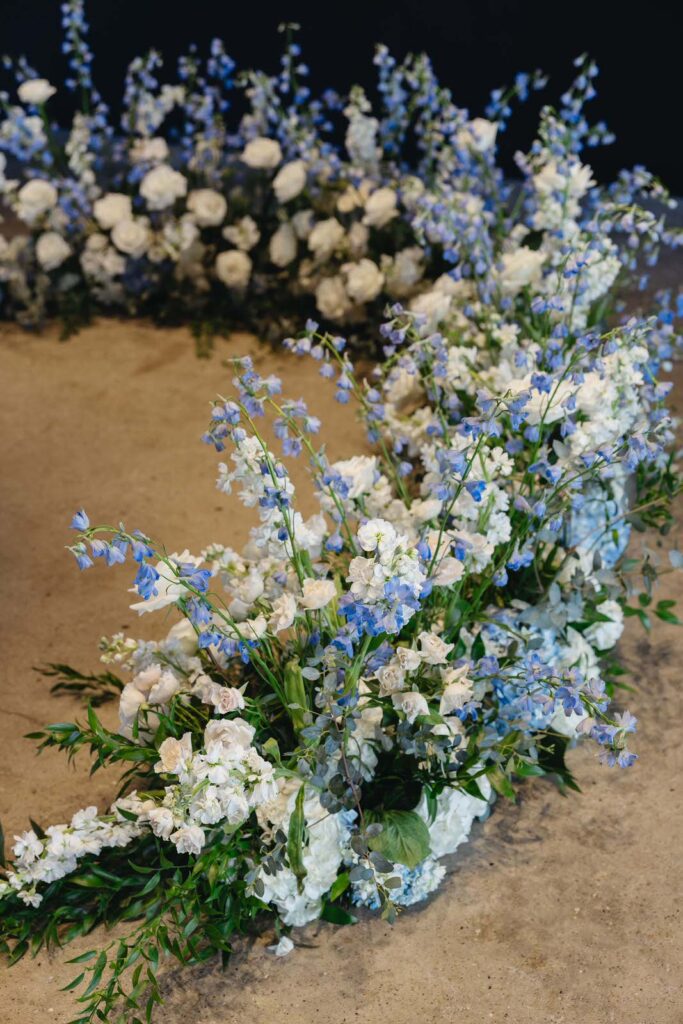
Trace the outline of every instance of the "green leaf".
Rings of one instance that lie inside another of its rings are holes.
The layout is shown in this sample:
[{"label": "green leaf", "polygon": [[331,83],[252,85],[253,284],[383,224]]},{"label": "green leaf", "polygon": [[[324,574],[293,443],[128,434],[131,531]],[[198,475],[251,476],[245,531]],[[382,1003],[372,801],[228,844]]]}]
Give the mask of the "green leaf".
[{"label": "green leaf", "polygon": [[516,798],[515,790],[509,778],[501,768],[497,767],[488,773],[488,777],[494,789],[502,796],[514,802]]},{"label": "green leaf", "polygon": [[295,807],[290,819],[287,843],[287,853],[290,867],[297,879],[299,891],[303,889],[302,881],[306,876],[307,872],[303,862],[304,835],[305,825],[304,805],[305,795],[305,787],[302,783],[297,795]]},{"label": "green leaf", "polygon": [[429,832],[424,820],[414,811],[397,810],[384,812],[379,819],[383,827],[382,832],[371,838],[369,844],[370,848],[384,855],[390,862],[402,864],[412,869],[430,854]]},{"label": "green leaf", "polygon": [[353,915],[337,904],[324,901],[320,915],[320,919],[339,925],[351,925],[357,923],[357,918]]},{"label": "green leaf", "polygon": [[329,891],[329,901],[333,902],[339,898],[346,890],[350,883],[350,881],[348,872],[344,872],[338,876]]}]

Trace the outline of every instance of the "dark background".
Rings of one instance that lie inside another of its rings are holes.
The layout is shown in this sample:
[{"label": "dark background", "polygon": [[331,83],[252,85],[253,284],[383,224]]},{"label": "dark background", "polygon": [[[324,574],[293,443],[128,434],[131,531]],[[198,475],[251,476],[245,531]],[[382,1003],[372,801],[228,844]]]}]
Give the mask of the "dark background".
[{"label": "dark background", "polygon": [[[681,141],[681,32],[672,21],[677,4],[657,1],[630,7],[626,3],[538,0],[392,0],[344,0],[309,2],[255,0],[237,3],[195,0],[175,4],[170,0],[91,0],[88,8],[95,56],[95,80],[107,100],[116,109],[126,65],[131,58],[153,46],[165,53],[168,78],[172,78],[175,59],[192,41],[205,47],[213,36],[220,36],[238,65],[276,71],[283,37],[276,30],[282,20],[301,23],[299,36],[313,89],[331,86],[342,90],[355,80],[369,88],[374,80],[373,44],[381,40],[400,58],[408,51],[428,51],[442,82],[452,89],[455,101],[475,115],[483,112],[491,89],[511,82],[516,71],[540,67],[551,76],[548,88],[517,113],[502,149],[509,170],[513,149],[528,148],[540,104],[557,98],[572,79],[572,58],[587,50],[598,62],[601,73],[597,81],[599,96],[590,106],[591,120],[605,119],[618,138],[612,147],[590,151],[588,158],[601,180],[608,180],[621,168],[644,163],[678,195],[683,195],[683,162]],[[14,56],[24,52],[36,69],[58,86],[63,79],[65,65],[59,49],[59,0],[0,0],[0,49]],[[64,119],[70,108],[63,92],[51,102],[51,113]]]}]

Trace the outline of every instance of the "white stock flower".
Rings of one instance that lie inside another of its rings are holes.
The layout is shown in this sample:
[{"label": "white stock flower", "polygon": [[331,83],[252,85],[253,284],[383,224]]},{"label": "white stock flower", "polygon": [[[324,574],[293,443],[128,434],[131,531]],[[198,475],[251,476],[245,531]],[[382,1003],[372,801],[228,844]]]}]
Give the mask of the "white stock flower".
[{"label": "white stock flower", "polygon": [[36,243],[36,255],[39,263],[44,270],[49,271],[56,269],[71,255],[72,249],[59,233],[52,231],[40,234]]},{"label": "white stock flower", "polygon": [[251,276],[252,264],[251,258],[245,253],[237,249],[222,252],[218,254],[215,264],[216,277],[229,288],[238,289],[244,289],[247,285]]},{"label": "white stock flower", "polygon": [[364,258],[356,263],[348,263],[343,265],[342,270],[345,276],[347,294],[355,303],[360,304],[373,300],[380,294],[384,281],[384,275],[376,264],[368,258]]},{"label": "white stock flower", "polygon": [[365,211],[362,222],[369,227],[382,228],[398,215],[397,206],[397,196],[395,191],[388,187],[383,187],[374,191],[367,200],[365,204]]},{"label": "white stock flower", "polygon": [[147,221],[143,218],[136,219],[122,220],[115,224],[111,233],[111,240],[118,250],[135,258],[141,258],[150,246],[151,236]]},{"label": "white stock flower", "polygon": [[178,198],[187,195],[187,179],[181,174],[166,164],[161,164],[149,170],[142,180],[139,189],[141,195],[145,200],[149,209],[157,211],[165,209],[173,205]]},{"label": "white stock flower", "polygon": [[298,599],[302,607],[309,610],[318,610],[329,604],[336,597],[336,589],[334,581],[325,579],[319,579],[305,578],[303,585],[303,595]]},{"label": "white stock flower", "polygon": [[18,88],[18,95],[21,102],[30,105],[39,105],[45,103],[57,90],[47,79],[41,78],[37,78],[24,81]]},{"label": "white stock flower", "polygon": [[19,189],[17,196],[18,201],[17,214],[25,223],[31,225],[55,206],[58,200],[58,194],[56,188],[49,182],[37,178],[29,181]]},{"label": "white stock flower", "polygon": [[279,170],[272,183],[277,198],[280,203],[285,203],[299,195],[305,186],[307,174],[306,163],[302,160],[296,160],[286,164]]},{"label": "white stock flower", "polygon": [[119,221],[132,221],[132,198],[124,193],[108,193],[95,201],[93,205],[93,215],[102,229],[111,230]]},{"label": "white stock flower", "polygon": [[194,855],[199,855],[205,844],[205,834],[202,828],[198,826],[183,826],[172,834],[170,838],[179,853],[184,853]]},{"label": "white stock flower", "polygon": [[195,222],[201,227],[211,227],[221,225],[227,213],[227,201],[221,193],[209,188],[203,188],[190,191],[187,198],[187,209],[192,215]]},{"label": "white stock flower", "polygon": [[269,243],[269,256],[272,263],[281,268],[285,267],[289,264],[296,258],[298,246],[298,240],[295,232],[290,223],[282,223],[272,236]]},{"label": "white stock flower", "polygon": [[258,137],[248,142],[241,155],[241,160],[253,169],[273,169],[282,161],[282,151],[279,143],[275,140],[263,137]]}]

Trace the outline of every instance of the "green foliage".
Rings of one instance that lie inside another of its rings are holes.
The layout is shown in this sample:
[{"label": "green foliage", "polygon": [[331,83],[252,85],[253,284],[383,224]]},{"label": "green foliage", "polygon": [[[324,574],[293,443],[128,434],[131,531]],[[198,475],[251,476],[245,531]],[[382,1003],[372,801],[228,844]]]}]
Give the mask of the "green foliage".
[{"label": "green foliage", "polygon": [[423,819],[414,811],[395,811],[388,810],[376,819],[383,825],[381,832],[369,840],[370,849],[383,855],[390,862],[403,864],[409,868],[414,868],[430,854],[429,831]]}]

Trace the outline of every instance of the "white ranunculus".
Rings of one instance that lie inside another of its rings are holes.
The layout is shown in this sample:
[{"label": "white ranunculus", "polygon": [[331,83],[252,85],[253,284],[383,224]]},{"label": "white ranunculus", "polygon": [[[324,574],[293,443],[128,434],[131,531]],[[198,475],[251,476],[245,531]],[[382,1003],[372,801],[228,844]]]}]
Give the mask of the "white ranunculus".
[{"label": "white ranunculus", "polygon": [[132,219],[132,198],[124,193],[108,193],[95,201],[93,208],[93,215],[102,229],[111,230],[119,221]]},{"label": "white ranunculus", "polygon": [[142,218],[119,221],[111,231],[111,240],[119,251],[136,258],[141,258],[148,249],[150,242],[150,233],[147,221]]},{"label": "white ranunculus", "polygon": [[135,141],[130,151],[131,162],[135,164],[146,163],[154,163],[159,164],[164,162],[169,157],[169,149],[165,139],[162,137],[147,138],[139,139]]},{"label": "white ranunculus", "polygon": [[275,140],[263,137],[258,137],[249,141],[242,152],[241,159],[250,167],[256,169],[271,169],[277,166],[282,160],[282,151],[279,143]]},{"label": "white ranunculus", "polygon": [[21,187],[17,195],[18,202],[17,215],[26,223],[31,225],[39,218],[54,207],[58,200],[58,193],[54,186],[48,182],[37,178],[31,180]]},{"label": "white ranunculus", "polygon": [[44,270],[49,271],[56,269],[71,255],[72,249],[60,234],[50,230],[40,235],[36,243],[36,255],[39,263]]},{"label": "white ranunculus", "polygon": [[367,258],[363,258],[359,262],[346,264],[342,268],[346,281],[346,291],[354,303],[361,304],[375,299],[381,291],[384,283],[384,275],[375,262]]},{"label": "white ranunculus", "polygon": [[187,194],[187,181],[185,177],[166,164],[161,164],[149,170],[140,183],[140,194],[145,200],[149,209],[154,210],[162,210],[172,206],[177,199]]},{"label": "white ranunculus", "polygon": [[37,78],[24,81],[18,88],[18,95],[21,102],[30,105],[39,105],[44,103],[57,91],[46,78]]},{"label": "white ranunculus", "polygon": [[296,160],[286,164],[279,170],[272,183],[277,198],[280,203],[285,203],[299,195],[305,186],[307,174],[306,163],[302,160]]},{"label": "white ranunculus", "polygon": [[344,229],[337,219],[332,217],[318,222],[312,229],[308,237],[308,247],[318,261],[322,261],[328,259],[340,245],[344,237]]},{"label": "white ranunculus", "polygon": [[223,237],[237,248],[245,252],[250,251],[258,242],[260,238],[260,232],[256,223],[252,217],[247,215],[243,217],[235,224],[224,227],[222,233]]},{"label": "white ranunculus", "polygon": [[297,255],[298,241],[296,234],[290,223],[284,223],[280,225],[271,238],[269,244],[269,254],[271,262],[280,267],[284,267],[291,263]]},{"label": "white ranunculus", "polygon": [[303,593],[299,600],[300,605],[309,610],[318,610],[329,604],[336,597],[336,588],[333,580],[305,578],[303,585]]},{"label": "white ranunculus", "polygon": [[196,223],[201,227],[211,227],[221,225],[227,213],[227,201],[221,193],[209,188],[203,188],[190,191],[187,200],[187,207]]},{"label": "white ranunculus", "polygon": [[229,288],[238,289],[244,289],[249,281],[252,269],[252,260],[246,253],[236,249],[222,252],[216,257],[215,270],[217,278]]},{"label": "white ranunculus", "polygon": [[498,280],[502,291],[507,295],[516,295],[525,287],[540,282],[542,275],[542,266],[546,257],[544,252],[533,250],[525,246],[521,246],[510,253],[505,253],[501,258],[501,268],[498,274]]},{"label": "white ranunculus", "polygon": [[346,291],[343,278],[339,275],[323,278],[315,290],[316,305],[321,314],[328,320],[340,320],[351,310],[351,303]]},{"label": "white ranunculus", "polygon": [[397,216],[397,196],[395,191],[388,187],[383,187],[374,191],[366,201],[363,223],[369,227],[382,228]]},{"label": "white ranunculus", "polygon": [[433,575],[433,581],[435,586],[449,586],[453,583],[458,581],[462,576],[464,571],[464,564],[459,560],[451,556],[447,556],[440,560],[436,571]]}]

